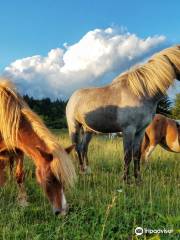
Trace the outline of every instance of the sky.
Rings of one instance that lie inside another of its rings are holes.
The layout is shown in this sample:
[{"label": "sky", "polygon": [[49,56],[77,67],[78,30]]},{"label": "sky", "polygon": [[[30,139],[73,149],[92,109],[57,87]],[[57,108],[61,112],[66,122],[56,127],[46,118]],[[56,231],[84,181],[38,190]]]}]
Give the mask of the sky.
[{"label": "sky", "polygon": [[[0,74],[6,76],[16,83],[22,93],[31,95],[37,98],[47,97],[56,98],[68,98],[74,90],[82,87],[99,86],[108,83],[118,74],[135,64],[142,62],[156,52],[172,44],[180,43],[180,3],[178,0],[156,1],[128,0],[124,1],[118,0],[99,0],[93,1],[73,0],[48,0],[28,1],[17,0],[13,1],[8,0],[1,1],[0,28]],[[174,89],[169,92],[172,98],[176,92],[180,92],[180,87],[177,83]]]}]

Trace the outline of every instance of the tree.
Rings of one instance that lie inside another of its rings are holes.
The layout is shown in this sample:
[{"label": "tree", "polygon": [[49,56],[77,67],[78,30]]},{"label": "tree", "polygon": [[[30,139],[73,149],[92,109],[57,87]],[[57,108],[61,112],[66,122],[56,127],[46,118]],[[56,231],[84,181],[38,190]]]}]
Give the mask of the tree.
[{"label": "tree", "polygon": [[157,108],[156,113],[159,113],[166,116],[170,116],[171,114],[172,103],[168,96],[166,94],[161,100],[158,105]]},{"label": "tree", "polygon": [[174,119],[180,119],[180,93],[176,95],[175,102],[174,106],[172,110],[172,114]]},{"label": "tree", "polygon": [[38,114],[43,120],[48,127],[53,128],[65,128],[67,127],[65,115],[65,110],[67,102],[62,100],[59,100],[53,101],[49,98],[45,98],[40,100],[39,99],[35,99],[32,97],[28,97],[30,96],[26,95],[25,94],[24,99],[28,104],[32,110]]}]

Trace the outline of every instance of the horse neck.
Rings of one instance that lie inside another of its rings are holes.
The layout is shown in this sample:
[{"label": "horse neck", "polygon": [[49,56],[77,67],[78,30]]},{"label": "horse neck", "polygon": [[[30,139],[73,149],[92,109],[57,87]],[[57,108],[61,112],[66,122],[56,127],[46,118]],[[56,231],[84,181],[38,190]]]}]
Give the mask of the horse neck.
[{"label": "horse neck", "polygon": [[46,162],[39,152],[38,148],[45,152],[49,152],[49,150],[47,146],[43,140],[35,133],[30,124],[24,118],[23,121],[21,121],[19,133],[19,137],[18,148],[20,148],[24,153],[32,158],[36,166],[41,165],[45,163]]}]

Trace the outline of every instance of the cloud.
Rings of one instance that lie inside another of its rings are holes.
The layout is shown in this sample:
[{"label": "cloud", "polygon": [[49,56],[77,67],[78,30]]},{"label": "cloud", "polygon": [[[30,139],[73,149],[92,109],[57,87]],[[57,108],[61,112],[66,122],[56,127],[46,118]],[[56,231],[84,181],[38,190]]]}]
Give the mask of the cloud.
[{"label": "cloud", "polygon": [[72,93],[75,90],[83,87],[96,86],[109,82],[117,75],[131,66],[142,61],[157,51],[163,48],[166,44],[166,40],[165,36],[154,36],[143,39],[135,35],[128,32],[122,32],[122,30],[115,28],[108,28],[106,29],[97,29],[90,31],[81,38],[79,42],[69,46],[66,44],[61,48],[52,49],[46,56],[37,55],[17,60],[13,62],[7,67],[5,69],[3,74],[12,80],[18,87],[22,93],[39,98],[45,97],[58,98],[68,98]]},{"label": "cloud", "polygon": [[180,85],[179,81],[176,80],[173,85],[169,88],[168,93],[168,94],[173,102],[175,99],[176,94],[180,93]]}]

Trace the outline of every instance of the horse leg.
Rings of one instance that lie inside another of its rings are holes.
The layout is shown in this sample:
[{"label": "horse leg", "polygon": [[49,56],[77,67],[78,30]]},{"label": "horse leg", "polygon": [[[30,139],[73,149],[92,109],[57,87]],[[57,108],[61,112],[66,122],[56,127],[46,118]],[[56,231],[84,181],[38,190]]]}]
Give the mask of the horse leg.
[{"label": "horse leg", "polygon": [[141,146],[141,159],[143,166],[145,164],[146,160],[146,154],[149,148],[150,142],[150,141],[147,134],[145,133]]},{"label": "horse leg", "polygon": [[16,161],[16,174],[15,172],[16,177],[16,181],[18,185],[19,190],[17,200],[18,198],[18,202],[20,206],[24,207],[28,205],[27,199],[27,195],[24,184],[25,177],[25,173],[23,169],[23,161],[24,155],[23,153],[19,151],[17,154],[19,154],[15,157]]},{"label": "horse leg", "polygon": [[141,152],[141,148],[144,135],[145,129],[142,129],[140,132],[136,133],[134,140],[133,151],[134,168],[134,176],[137,183],[141,181],[140,170],[140,166]]},{"label": "horse leg", "polygon": [[5,160],[1,159],[0,160],[0,187],[4,186],[6,178],[5,177],[5,170],[6,164]]},{"label": "horse leg", "polygon": [[145,139],[147,143],[146,145],[147,145],[144,151],[144,157],[146,163],[148,159],[154,150],[157,144],[158,145],[163,139],[163,132],[162,127],[159,121],[156,119],[150,124],[148,128],[146,128]]},{"label": "horse leg", "polygon": [[143,140],[142,148],[141,151],[142,149],[142,154],[141,158],[143,163],[147,163],[148,161],[148,159],[154,150],[156,146],[158,143],[159,136],[156,140],[156,138],[154,132],[150,133],[149,135],[146,133],[145,132],[145,136]]},{"label": "horse leg", "polygon": [[10,155],[9,160],[9,167],[10,179],[13,180],[13,175],[14,161],[15,160],[14,157],[11,155]]},{"label": "horse leg", "polygon": [[129,183],[129,173],[130,163],[132,159],[133,150],[133,146],[134,136],[135,131],[134,127],[130,127],[130,125],[128,128],[123,131],[123,139],[124,155],[124,176],[123,178],[125,182]]},{"label": "horse leg", "polygon": [[82,157],[84,165],[85,170],[87,173],[91,173],[91,170],[89,166],[88,153],[88,148],[90,141],[92,137],[92,133],[87,131],[85,131],[82,139],[81,148]]},{"label": "horse leg", "polygon": [[145,161],[147,164],[148,160],[148,159],[154,150],[157,144],[155,143],[151,145],[149,145],[149,146],[147,150],[146,149],[145,157]]},{"label": "horse leg", "polygon": [[81,152],[81,148],[80,135],[81,126],[77,123],[72,122],[74,123],[72,124],[71,122],[71,126],[68,122],[69,130],[69,134],[73,145],[74,143],[75,145],[75,150],[78,157],[79,162],[80,166],[80,170],[83,174],[84,170],[85,172],[83,160]]}]

